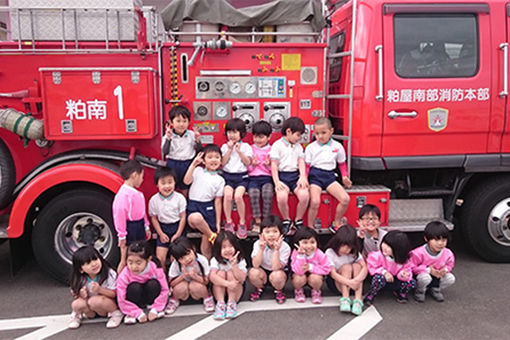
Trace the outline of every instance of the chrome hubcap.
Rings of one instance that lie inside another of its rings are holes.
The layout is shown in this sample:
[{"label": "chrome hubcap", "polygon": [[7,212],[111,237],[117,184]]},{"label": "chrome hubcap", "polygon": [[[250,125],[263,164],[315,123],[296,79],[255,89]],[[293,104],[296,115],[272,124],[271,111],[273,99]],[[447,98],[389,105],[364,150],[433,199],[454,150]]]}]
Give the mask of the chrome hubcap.
[{"label": "chrome hubcap", "polygon": [[507,198],[497,203],[491,211],[488,218],[488,222],[487,226],[489,234],[495,242],[504,246],[510,246],[510,198]]}]

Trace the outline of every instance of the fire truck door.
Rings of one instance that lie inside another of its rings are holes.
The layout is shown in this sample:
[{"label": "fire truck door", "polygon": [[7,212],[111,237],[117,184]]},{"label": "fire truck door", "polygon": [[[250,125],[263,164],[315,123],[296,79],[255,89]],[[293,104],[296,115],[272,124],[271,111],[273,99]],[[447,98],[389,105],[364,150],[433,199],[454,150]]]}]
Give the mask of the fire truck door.
[{"label": "fire truck door", "polygon": [[[477,13],[455,12],[421,13],[420,5],[407,5],[386,5],[383,17],[383,55],[384,87],[382,155],[388,167],[392,167],[390,162],[408,162],[407,156],[447,156],[470,153],[485,153],[487,149],[487,141],[489,130],[491,87],[490,30],[488,15]],[[437,161],[453,159],[452,157],[438,157]],[[400,11],[405,7],[407,11]],[[395,168],[399,164],[393,163]]]}]

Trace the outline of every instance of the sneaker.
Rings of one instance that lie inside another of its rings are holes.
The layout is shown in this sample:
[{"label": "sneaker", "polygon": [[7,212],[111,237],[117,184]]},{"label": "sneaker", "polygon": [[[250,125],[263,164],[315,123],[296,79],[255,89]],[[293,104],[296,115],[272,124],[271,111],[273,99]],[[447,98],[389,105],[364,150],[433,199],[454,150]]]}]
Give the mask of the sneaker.
[{"label": "sneaker", "polygon": [[321,304],[322,302],[321,290],[316,290],[312,289],[311,292],[311,300],[313,304]]},{"label": "sneaker", "polygon": [[299,303],[304,303],[306,301],[306,297],[304,293],[304,289],[302,288],[300,289],[295,289],[294,292],[295,297],[295,301]]},{"label": "sneaker", "polygon": [[239,239],[246,239],[247,235],[247,226],[244,224],[240,224],[238,227],[237,234],[236,234]]},{"label": "sneaker", "polygon": [[275,293],[275,299],[278,304],[282,304],[286,301],[286,297],[282,290],[276,290]]},{"label": "sneaker", "polygon": [[250,294],[250,301],[254,302],[259,300],[261,295],[262,295],[263,291],[263,289],[261,288],[257,289],[255,291]]},{"label": "sneaker", "polygon": [[225,318],[230,319],[232,319],[236,317],[237,315],[237,303],[234,301],[229,301],[227,304]]},{"label": "sneaker", "polygon": [[79,326],[80,328],[81,322],[82,320],[81,315],[77,314],[74,312],[72,312],[71,317],[71,319],[68,325],[68,328],[73,329],[77,329]]},{"label": "sneaker", "polygon": [[282,234],[286,236],[289,231],[292,224],[291,220],[287,219],[286,219],[282,221]]},{"label": "sneaker", "polygon": [[333,223],[329,226],[328,230],[329,228],[329,230],[332,234],[336,234],[336,233],[339,228]]},{"label": "sneaker", "polygon": [[406,294],[397,292],[398,291],[394,291],[393,294],[396,298],[398,303],[404,304],[408,302],[408,299]]},{"label": "sneaker", "polygon": [[251,231],[255,232],[256,233],[260,233],[260,223],[255,222],[255,220],[253,220],[251,224]]},{"label": "sneaker", "polygon": [[129,316],[126,315],[124,318],[124,324],[129,325],[136,324],[137,320],[135,317]]},{"label": "sneaker", "polygon": [[230,222],[226,222],[224,226],[224,230],[227,231],[229,231],[233,233],[235,232],[235,227],[234,223]]},{"label": "sneaker", "polygon": [[351,312],[355,315],[358,316],[362,314],[363,308],[363,303],[362,301],[358,299],[354,299],[352,304],[352,308]]},{"label": "sneaker", "polygon": [[214,311],[215,310],[215,306],[213,297],[211,296],[207,296],[209,297],[204,298],[203,303],[203,307],[205,311],[209,313]]},{"label": "sneaker", "polygon": [[433,299],[437,301],[438,302],[443,302],[444,300],[444,296],[440,289],[441,288],[433,287],[435,288],[431,288],[430,292]]},{"label": "sneaker", "polygon": [[226,313],[226,305],[224,302],[220,301],[218,301],[215,307],[215,312],[214,310],[213,318],[217,320],[221,320],[225,319]]},{"label": "sneaker", "polygon": [[213,232],[208,239],[209,243],[214,244],[215,241],[217,237],[217,233]]},{"label": "sneaker", "polygon": [[351,302],[350,298],[346,297],[341,297],[340,300],[340,307],[339,305],[340,312],[351,312]]},{"label": "sneaker", "polygon": [[296,220],[293,224],[293,225],[296,229],[300,229],[300,228],[304,227],[304,223],[302,219],[300,219]]},{"label": "sneaker", "polygon": [[110,317],[107,323],[106,324],[106,328],[108,328],[109,329],[118,327],[121,323],[124,316],[120,310],[116,310],[111,313],[110,312]]},{"label": "sneaker", "polygon": [[296,233],[297,229],[295,225],[293,224],[292,224],[289,229],[287,233],[286,232],[286,236],[292,236]]},{"label": "sneaker", "polygon": [[169,298],[167,306],[164,312],[166,316],[167,315],[170,315],[174,313],[179,306],[179,304],[180,304],[178,300],[174,298]]},{"label": "sneaker", "polygon": [[163,317],[164,317],[165,313],[164,311],[158,312],[155,308],[151,308],[148,314],[149,314],[148,317],[151,314],[155,315],[155,318],[153,320],[159,319]]},{"label": "sneaker", "polygon": [[425,301],[425,291],[421,291],[417,289],[416,289],[414,294],[413,296],[416,301],[422,303]]}]

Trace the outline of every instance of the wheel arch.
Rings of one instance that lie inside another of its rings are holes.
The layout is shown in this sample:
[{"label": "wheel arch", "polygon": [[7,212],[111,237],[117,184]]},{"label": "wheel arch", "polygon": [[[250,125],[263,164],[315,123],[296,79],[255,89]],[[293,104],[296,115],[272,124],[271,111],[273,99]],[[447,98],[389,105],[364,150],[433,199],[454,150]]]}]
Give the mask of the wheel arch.
[{"label": "wheel arch", "polygon": [[26,185],[20,192],[14,203],[11,211],[7,233],[9,238],[16,238],[21,236],[24,232],[26,226],[31,226],[36,213],[54,197],[67,190],[77,188],[91,188],[108,192],[113,195],[123,183],[122,178],[116,172],[117,166],[111,163],[105,162],[74,162],[56,166],[47,170],[40,174]]}]

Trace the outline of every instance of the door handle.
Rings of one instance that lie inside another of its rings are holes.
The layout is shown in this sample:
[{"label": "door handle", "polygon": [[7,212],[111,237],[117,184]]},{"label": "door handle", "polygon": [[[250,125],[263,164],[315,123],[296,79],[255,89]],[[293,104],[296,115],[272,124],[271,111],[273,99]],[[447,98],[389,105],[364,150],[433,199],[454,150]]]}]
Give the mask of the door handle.
[{"label": "door handle", "polygon": [[414,118],[417,116],[417,112],[416,111],[406,112],[401,112],[391,111],[388,113],[388,117],[391,119],[398,118],[396,117]]},{"label": "door handle", "polygon": [[503,89],[499,94],[500,97],[504,97],[508,96],[508,43],[501,43],[499,47],[503,52]]}]

